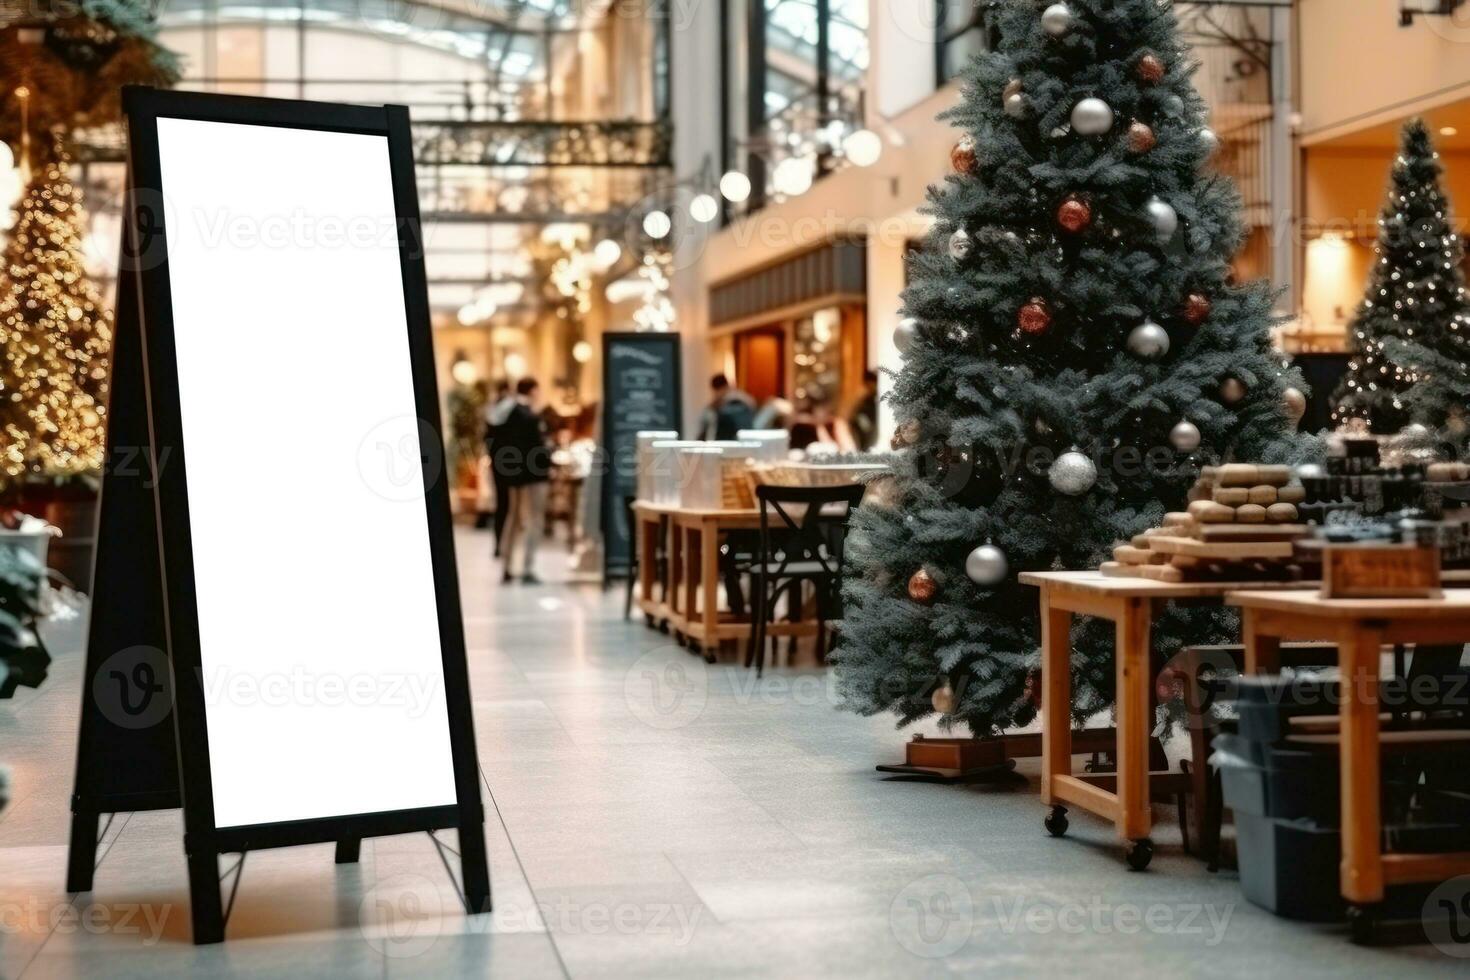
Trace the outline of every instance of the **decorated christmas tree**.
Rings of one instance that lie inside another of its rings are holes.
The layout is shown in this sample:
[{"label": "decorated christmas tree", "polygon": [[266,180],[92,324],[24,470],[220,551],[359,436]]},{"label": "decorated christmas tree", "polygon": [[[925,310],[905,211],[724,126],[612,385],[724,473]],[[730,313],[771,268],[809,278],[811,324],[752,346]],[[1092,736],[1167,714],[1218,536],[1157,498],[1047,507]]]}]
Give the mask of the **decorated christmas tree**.
[{"label": "decorated christmas tree", "polygon": [[1379,235],[1366,296],[1347,334],[1353,354],[1348,373],[1334,395],[1334,418],[1342,422],[1355,417],[1367,419],[1373,432],[1394,433],[1411,420],[1442,428],[1456,407],[1463,408],[1470,400],[1470,316],[1461,266],[1463,247],[1451,221],[1450,206],[1439,184],[1443,170],[1424,121],[1415,118],[1404,126],[1401,150],[1393,167],[1387,201],[1379,221]]},{"label": "decorated christmas tree", "polygon": [[103,457],[105,397],[112,320],[83,266],[83,239],[85,224],[78,188],[71,182],[63,153],[37,171],[19,204],[19,218],[6,244],[0,278],[0,431],[5,435],[0,453],[0,485],[67,477],[98,471]]},{"label": "decorated christmas tree", "polygon": [[[1208,166],[1219,140],[1205,126],[1205,106],[1189,81],[1194,68],[1169,8],[1155,0],[1072,0],[1055,4],[1008,3],[999,12],[1000,46],[967,70],[961,104],[946,114],[959,130],[948,178],[929,192],[934,229],[911,263],[898,339],[905,361],[891,392],[900,452],[893,476],[873,488],[853,521],[845,623],[835,661],[846,705],[861,713],[896,712],[902,725],[935,711],[985,737],[1033,719],[1040,628],[1037,591],[1018,582],[1021,571],[1096,568],[1112,547],[1181,508],[1200,465],[1222,459],[1291,462],[1299,451],[1293,423],[1304,407],[1301,392],[1267,345],[1272,303],[1266,286],[1232,286],[1230,260],[1242,240],[1239,198]],[[1079,719],[1112,703],[1112,630],[1085,618],[1076,626],[1073,689]],[[1161,655],[1224,633],[1220,612],[1170,610],[1155,625],[1154,648]]]}]

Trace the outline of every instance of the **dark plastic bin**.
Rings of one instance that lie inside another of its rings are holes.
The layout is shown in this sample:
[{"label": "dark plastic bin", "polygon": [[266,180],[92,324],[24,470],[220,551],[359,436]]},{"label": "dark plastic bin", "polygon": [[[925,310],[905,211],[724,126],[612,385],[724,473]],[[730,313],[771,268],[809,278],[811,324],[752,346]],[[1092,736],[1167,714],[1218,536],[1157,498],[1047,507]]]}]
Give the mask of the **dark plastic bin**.
[{"label": "dark plastic bin", "polygon": [[[1328,922],[1341,920],[1345,908],[1339,889],[1340,832],[1334,827],[1323,827],[1310,820],[1292,821],[1278,820],[1236,809],[1235,822],[1239,873],[1242,890],[1249,901],[1280,916],[1309,921]],[[1227,805],[1231,801],[1226,783]]]},{"label": "dark plastic bin", "polygon": [[[1239,872],[1242,891],[1250,902],[1283,917],[1324,923],[1341,920],[1346,908],[1339,889],[1340,831],[1308,819],[1290,821],[1274,819],[1236,810],[1235,821]],[[1387,850],[1405,853],[1428,853],[1459,850],[1470,844],[1466,826],[1420,823],[1386,828],[1383,840]],[[1422,913],[1423,905],[1434,884],[1399,885],[1387,891],[1381,911],[1387,918],[1416,919]]]},{"label": "dark plastic bin", "polygon": [[1243,676],[1236,681],[1234,705],[1237,715],[1237,730],[1244,739],[1260,742],[1276,742],[1288,736],[1290,719],[1294,717],[1332,715],[1338,711],[1340,685],[1334,680],[1322,680],[1310,675],[1287,677],[1276,675]]},{"label": "dark plastic bin", "polygon": [[1325,827],[1335,827],[1339,819],[1340,782],[1336,757],[1328,753],[1281,748],[1230,735],[1219,735],[1215,742],[1212,763],[1221,773],[1225,804],[1236,812],[1283,820],[1310,819]]}]

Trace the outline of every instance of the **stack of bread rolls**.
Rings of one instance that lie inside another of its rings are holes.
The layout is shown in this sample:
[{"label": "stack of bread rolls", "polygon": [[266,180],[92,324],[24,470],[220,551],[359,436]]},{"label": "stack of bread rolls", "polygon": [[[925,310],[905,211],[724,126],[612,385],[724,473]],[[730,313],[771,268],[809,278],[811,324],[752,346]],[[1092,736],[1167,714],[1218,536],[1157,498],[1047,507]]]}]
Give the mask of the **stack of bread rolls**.
[{"label": "stack of bread rolls", "polygon": [[1294,541],[1309,536],[1311,528],[1298,522],[1297,506],[1304,498],[1303,488],[1293,484],[1290,467],[1234,463],[1204,468],[1191,492],[1188,511],[1166,514],[1162,527],[1152,528],[1115,547],[1113,561],[1102,564],[1103,575],[1141,577],[1168,582],[1209,581],[1273,581],[1299,577],[1300,571],[1294,561]]}]

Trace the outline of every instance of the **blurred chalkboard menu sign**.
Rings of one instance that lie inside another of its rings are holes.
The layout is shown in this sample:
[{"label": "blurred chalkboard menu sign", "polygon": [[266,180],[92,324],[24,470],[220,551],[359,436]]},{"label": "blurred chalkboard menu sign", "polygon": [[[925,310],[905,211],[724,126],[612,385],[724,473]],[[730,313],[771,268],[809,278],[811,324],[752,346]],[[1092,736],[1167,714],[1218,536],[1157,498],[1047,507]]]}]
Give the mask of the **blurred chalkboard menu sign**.
[{"label": "blurred chalkboard menu sign", "polygon": [[682,430],[681,405],[680,340],[677,334],[661,333],[616,332],[603,334],[603,383],[602,458],[606,466],[601,495],[605,577],[628,575],[632,546],[630,529],[624,501],[635,493],[636,433],[646,430]]}]

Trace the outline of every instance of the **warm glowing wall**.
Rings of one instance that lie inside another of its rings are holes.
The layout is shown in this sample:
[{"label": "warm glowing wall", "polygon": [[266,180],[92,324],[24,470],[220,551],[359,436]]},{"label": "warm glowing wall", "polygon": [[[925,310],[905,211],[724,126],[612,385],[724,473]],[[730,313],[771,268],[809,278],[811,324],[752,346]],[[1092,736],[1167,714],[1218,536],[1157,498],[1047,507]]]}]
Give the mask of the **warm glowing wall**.
[{"label": "warm glowing wall", "polygon": [[1300,83],[1301,135],[1306,144],[1328,139],[1434,106],[1453,102],[1470,95],[1470,6],[1451,17],[1422,17],[1409,28],[1397,27],[1399,0],[1298,0],[1300,55]]},{"label": "warm glowing wall", "polygon": [[[1306,248],[1303,282],[1303,319],[1319,329],[1344,324],[1362,298],[1366,282],[1379,211],[1383,204],[1394,151],[1388,148],[1350,148],[1316,147],[1305,150],[1303,218],[1298,227]],[[1445,153],[1442,160],[1446,168],[1445,185],[1461,229],[1470,229],[1470,153]]]}]

